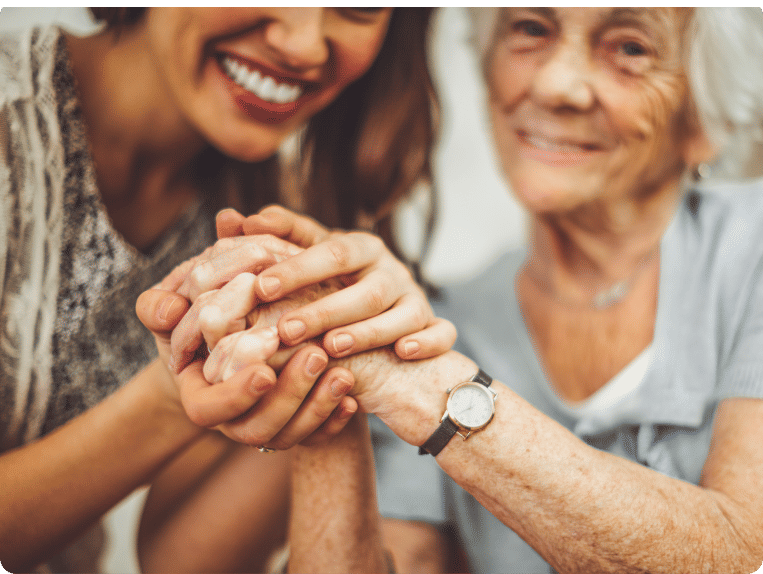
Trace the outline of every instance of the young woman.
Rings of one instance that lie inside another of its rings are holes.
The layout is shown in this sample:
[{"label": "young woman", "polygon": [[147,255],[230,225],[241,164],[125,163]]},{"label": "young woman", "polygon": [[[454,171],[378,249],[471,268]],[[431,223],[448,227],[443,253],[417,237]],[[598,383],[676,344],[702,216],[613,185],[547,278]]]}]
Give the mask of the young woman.
[{"label": "young woman", "polygon": [[[1,500],[0,560],[7,569],[25,572],[50,559],[53,569],[94,571],[99,544],[85,544],[55,559],[56,554],[96,524],[103,513],[138,486],[147,483],[190,446],[218,441],[187,419],[172,375],[157,357],[154,342],[133,315],[136,297],[182,262],[198,254],[214,240],[214,212],[226,205],[248,212],[280,198],[277,152],[287,135],[302,133],[302,145],[295,172],[311,182],[295,201],[328,225],[355,226],[360,220],[383,224],[392,204],[429,171],[427,151],[432,139],[431,89],[425,67],[424,46],[429,10],[342,8],[132,9],[95,9],[107,25],[100,33],[80,39],[53,27],[0,37],[0,141],[4,161],[0,169],[0,308],[3,325],[0,348],[0,476]],[[275,385],[274,374],[254,368],[238,372],[229,385],[218,386],[207,406],[223,407],[230,389],[247,389],[260,397]],[[254,271],[290,251],[284,243],[256,240],[243,248],[257,252],[245,270]],[[307,389],[326,367],[325,355],[315,347],[304,350],[298,367]],[[214,264],[229,246],[221,245],[201,256]],[[247,564],[232,568],[258,568],[262,555],[254,549]],[[308,404],[338,404],[342,398],[308,397]],[[310,434],[321,421],[314,421],[291,439],[295,442]],[[179,310],[167,307],[159,315],[170,321]],[[259,493],[268,498],[267,475],[263,473]],[[421,310],[422,297],[412,307]]]}]

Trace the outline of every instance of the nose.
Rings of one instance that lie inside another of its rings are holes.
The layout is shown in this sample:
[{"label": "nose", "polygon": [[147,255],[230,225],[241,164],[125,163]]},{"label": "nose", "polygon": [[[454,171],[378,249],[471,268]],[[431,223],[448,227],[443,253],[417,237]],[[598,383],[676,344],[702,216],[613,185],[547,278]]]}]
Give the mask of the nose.
[{"label": "nose", "polygon": [[532,84],[533,93],[537,101],[551,109],[572,109],[580,111],[586,111],[594,105],[595,99],[593,68],[588,50],[584,47],[572,42],[558,45],[539,69]]},{"label": "nose", "polygon": [[279,10],[277,16],[267,27],[265,31],[265,40],[283,65],[302,71],[322,65],[327,61],[329,54],[329,48],[324,27],[324,9],[319,7],[303,7],[299,8],[283,8]]}]

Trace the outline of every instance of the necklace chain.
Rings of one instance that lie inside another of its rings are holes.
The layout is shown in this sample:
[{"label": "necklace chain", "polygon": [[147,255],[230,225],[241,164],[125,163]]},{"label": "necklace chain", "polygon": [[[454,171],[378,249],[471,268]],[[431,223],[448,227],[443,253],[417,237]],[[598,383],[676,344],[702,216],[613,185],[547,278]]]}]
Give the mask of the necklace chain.
[{"label": "necklace chain", "polygon": [[580,307],[589,307],[599,311],[612,307],[624,299],[631,291],[636,281],[660,249],[656,248],[644,257],[639,263],[638,267],[630,277],[616,282],[609,286],[594,293],[588,301],[579,301],[560,295],[549,281],[543,278],[538,274],[526,263],[525,268],[529,278],[549,296],[559,303],[569,306]]}]

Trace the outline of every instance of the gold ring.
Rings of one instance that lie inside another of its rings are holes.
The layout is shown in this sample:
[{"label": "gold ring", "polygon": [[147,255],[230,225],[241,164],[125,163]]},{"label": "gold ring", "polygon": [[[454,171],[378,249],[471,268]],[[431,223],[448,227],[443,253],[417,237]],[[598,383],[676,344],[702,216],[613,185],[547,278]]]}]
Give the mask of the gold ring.
[{"label": "gold ring", "polygon": [[258,446],[260,447],[254,447],[257,448],[260,452],[265,453],[272,453],[276,452],[276,449],[271,448],[263,446]]}]

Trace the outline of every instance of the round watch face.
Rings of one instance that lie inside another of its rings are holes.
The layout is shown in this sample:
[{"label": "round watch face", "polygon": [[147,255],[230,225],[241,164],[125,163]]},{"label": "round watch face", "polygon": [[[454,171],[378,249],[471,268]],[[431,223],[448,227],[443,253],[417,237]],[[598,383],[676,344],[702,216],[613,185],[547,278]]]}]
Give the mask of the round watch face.
[{"label": "round watch face", "polygon": [[492,393],[482,384],[474,382],[466,382],[460,384],[451,391],[447,403],[448,415],[459,425],[467,429],[475,430],[483,427],[492,419],[495,407]]}]

